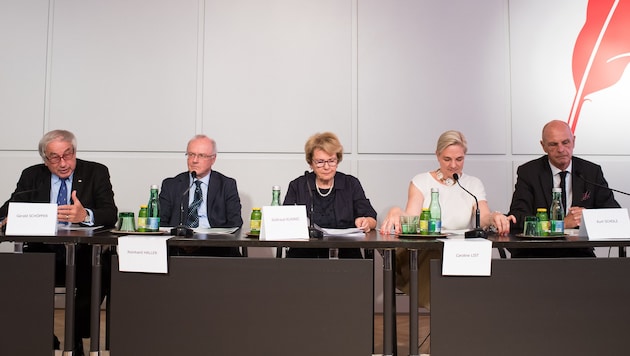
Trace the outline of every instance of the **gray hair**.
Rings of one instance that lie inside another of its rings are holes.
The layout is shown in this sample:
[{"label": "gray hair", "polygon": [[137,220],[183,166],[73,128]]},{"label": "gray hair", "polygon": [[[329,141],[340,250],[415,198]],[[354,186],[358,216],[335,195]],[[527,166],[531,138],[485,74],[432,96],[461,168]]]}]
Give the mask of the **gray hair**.
[{"label": "gray hair", "polygon": [[77,149],[77,141],[75,136],[72,132],[65,130],[52,130],[47,133],[40,139],[38,148],[40,156],[44,160],[46,160],[46,154],[45,150],[49,143],[56,141],[68,142],[72,144],[75,153]]}]

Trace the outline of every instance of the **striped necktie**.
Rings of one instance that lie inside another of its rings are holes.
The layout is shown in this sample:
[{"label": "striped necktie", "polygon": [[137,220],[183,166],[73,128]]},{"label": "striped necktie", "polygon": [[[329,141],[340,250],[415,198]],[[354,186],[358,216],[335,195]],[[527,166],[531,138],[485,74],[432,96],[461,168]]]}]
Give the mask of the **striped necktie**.
[{"label": "striped necktie", "polygon": [[201,185],[202,182],[199,179],[194,182],[196,184],[196,188],[194,194],[194,198],[192,204],[189,206],[187,220],[187,227],[199,227],[199,222],[198,209],[201,204],[203,200],[203,195]]}]

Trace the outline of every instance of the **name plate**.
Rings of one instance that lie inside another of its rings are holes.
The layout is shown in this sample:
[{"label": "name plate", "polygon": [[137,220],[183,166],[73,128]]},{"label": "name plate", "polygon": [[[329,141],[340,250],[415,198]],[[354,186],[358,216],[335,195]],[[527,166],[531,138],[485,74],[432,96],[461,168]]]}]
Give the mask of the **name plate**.
[{"label": "name plate", "polygon": [[168,265],[167,240],[173,236],[149,236],[127,235],[118,238],[119,271],[126,272],[168,273]]},{"label": "name plate", "polygon": [[492,242],[488,240],[479,238],[463,239],[440,239],[444,244],[443,252],[442,271],[442,275],[467,276],[491,276]]},{"label": "name plate", "polygon": [[8,210],[6,235],[15,235],[52,236],[56,235],[57,229],[57,204],[45,203],[24,203],[10,202]]},{"label": "name plate", "polygon": [[582,212],[582,220],[579,232],[579,236],[586,237],[591,240],[630,239],[630,221],[627,208],[613,208],[611,209],[584,209]]},{"label": "name plate", "polygon": [[262,209],[262,214],[261,229],[259,237],[260,240],[276,241],[299,240],[309,240],[308,227],[308,222],[306,214],[306,207],[302,205],[288,205],[286,206],[264,206]]}]

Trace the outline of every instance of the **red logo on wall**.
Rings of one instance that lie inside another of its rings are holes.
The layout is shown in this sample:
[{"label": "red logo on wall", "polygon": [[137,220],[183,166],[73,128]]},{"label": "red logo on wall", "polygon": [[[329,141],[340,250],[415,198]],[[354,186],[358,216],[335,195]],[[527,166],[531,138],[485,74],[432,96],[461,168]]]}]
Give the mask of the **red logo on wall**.
[{"label": "red logo on wall", "polygon": [[609,87],[618,82],[630,60],[630,0],[589,0],[587,7],[586,21],[578,36],[574,47],[572,64],[573,78],[576,90],[568,122],[573,132],[575,131],[581,110],[587,95]]}]

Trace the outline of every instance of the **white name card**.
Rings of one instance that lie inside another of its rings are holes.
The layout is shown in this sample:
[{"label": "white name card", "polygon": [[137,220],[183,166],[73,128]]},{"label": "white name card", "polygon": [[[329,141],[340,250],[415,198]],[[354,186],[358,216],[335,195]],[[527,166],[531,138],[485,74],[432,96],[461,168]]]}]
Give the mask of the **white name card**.
[{"label": "white name card", "polygon": [[611,209],[584,209],[582,212],[582,220],[579,231],[579,236],[586,237],[590,240],[630,239],[630,221],[627,208],[613,208]]},{"label": "white name card", "polygon": [[6,235],[19,235],[52,236],[56,235],[57,229],[57,204],[45,203],[24,203],[10,202],[8,210]]},{"label": "white name card", "polygon": [[167,245],[166,241],[173,236],[149,236],[127,235],[118,238],[119,271],[128,272],[168,273],[168,260]]},{"label": "white name card", "polygon": [[480,238],[471,238],[469,239],[440,239],[444,244],[443,252],[442,271],[442,275],[469,276],[491,276],[492,241]]},{"label": "white name card", "polygon": [[308,222],[306,212],[306,207],[303,205],[288,205],[286,206],[264,206],[262,209],[262,215],[261,228],[259,240],[277,241],[298,240],[309,240],[308,227]]}]

